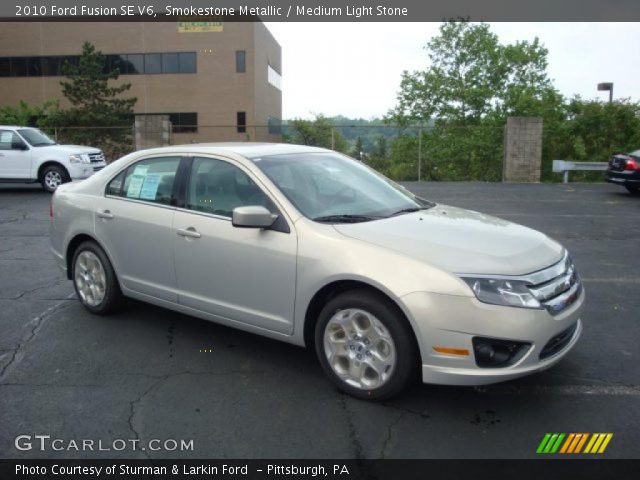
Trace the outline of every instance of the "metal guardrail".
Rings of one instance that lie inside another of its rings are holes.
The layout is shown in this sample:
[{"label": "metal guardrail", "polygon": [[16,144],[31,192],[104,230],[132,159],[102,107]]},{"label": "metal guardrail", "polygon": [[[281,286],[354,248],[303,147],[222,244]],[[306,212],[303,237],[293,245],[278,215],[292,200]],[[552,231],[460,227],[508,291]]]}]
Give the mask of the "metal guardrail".
[{"label": "metal guardrail", "polygon": [[608,167],[608,162],[585,162],[561,160],[553,160],[552,172],[563,173],[563,183],[569,183],[569,171],[606,171]]}]

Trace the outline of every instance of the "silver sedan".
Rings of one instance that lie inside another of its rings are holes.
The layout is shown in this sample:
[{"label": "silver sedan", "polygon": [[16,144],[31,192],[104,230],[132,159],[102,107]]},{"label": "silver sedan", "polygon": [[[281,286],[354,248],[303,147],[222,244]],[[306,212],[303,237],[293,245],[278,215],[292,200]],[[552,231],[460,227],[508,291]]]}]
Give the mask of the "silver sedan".
[{"label": "silver sedan", "polygon": [[120,307],[125,296],[283,341],[314,348],[326,375],[344,391],[361,398],[382,400],[400,392],[419,374],[424,382],[455,385],[480,385],[511,379],[550,367],[568,353],[580,336],[584,291],[570,256],[562,246],[540,232],[480,213],[437,204],[416,196],[357,161],[329,150],[293,145],[237,143],[184,145],[147,150],[127,155],[85,181],[59,187],[52,199],[51,239],[53,255],[74,285],[80,302],[91,312],[105,315]]}]

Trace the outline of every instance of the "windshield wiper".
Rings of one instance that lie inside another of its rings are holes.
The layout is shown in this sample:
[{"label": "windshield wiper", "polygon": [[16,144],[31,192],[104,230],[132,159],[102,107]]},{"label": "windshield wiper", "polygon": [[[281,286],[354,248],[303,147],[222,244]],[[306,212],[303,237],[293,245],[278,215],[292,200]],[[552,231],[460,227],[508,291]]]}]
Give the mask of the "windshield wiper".
[{"label": "windshield wiper", "polygon": [[398,210],[389,215],[389,217],[391,217],[407,213],[411,213],[432,208],[432,206],[425,206],[421,207],[411,207]]},{"label": "windshield wiper", "polygon": [[313,220],[318,222],[335,223],[353,223],[364,222],[374,220],[380,217],[376,217],[364,215],[338,214],[334,215],[331,215],[315,217]]}]

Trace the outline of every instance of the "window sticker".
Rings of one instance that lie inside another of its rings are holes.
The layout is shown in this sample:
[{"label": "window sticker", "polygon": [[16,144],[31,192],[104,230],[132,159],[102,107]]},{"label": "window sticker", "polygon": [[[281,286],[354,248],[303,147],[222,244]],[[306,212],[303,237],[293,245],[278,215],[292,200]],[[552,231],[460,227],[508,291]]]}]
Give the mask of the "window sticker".
[{"label": "window sticker", "polygon": [[143,175],[139,175],[133,174],[131,177],[128,187],[126,196],[129,198],[139,198],[142,187],[145,178]]},{"label": "window sticker", "polygon": [[144,178],[144,182],[140,191],[139,198],[147,200],[155,200],[158,188],[161,178],[161,174],[149,174]]},{"label": "window sticker", "polygon": [[133,175],[138,175],[142,176],[146,175],[149,168],[149,167],[148,163],[147,165],[136,165],[136,166],[134,170]]}]

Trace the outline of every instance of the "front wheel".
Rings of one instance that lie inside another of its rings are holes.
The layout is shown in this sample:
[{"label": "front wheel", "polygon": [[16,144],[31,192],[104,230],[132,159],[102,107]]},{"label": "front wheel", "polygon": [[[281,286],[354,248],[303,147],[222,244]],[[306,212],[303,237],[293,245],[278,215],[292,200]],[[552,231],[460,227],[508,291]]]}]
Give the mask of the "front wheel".
[{"label": "front wheel", "polygon": [[88,241],[81,244],[77,249],[74,255],[72,264],[74,288],[81,303],[91,312],[97,314],[108,314],[118,309],[122,302],[122,294],[113,268],[105,253],[95,242]]},{"label": "front wheel", "polygon": [[639,194],[640,192],[640,186],[634,185],[625,185],[625,188],[632,194]]},{"label": "front wheel", "polygon": [[343,391],[359,398],[373,400],[381,400],[389,398],[403,391],[414,379],[418,364],[418,351],[413,331],[399,309],[384,297],[365,290],[355,290],[338,295],[325,306],[320,314],[315,331],[315,343],[317,355],[325,373]]},{"label": "front wheel", "polygon": [[61,166],[51,165],[46,167],[42,173],[41,182],[44,189],[51,193],[53,193],[61,184],[69,181],[69,177],[66,171]]}]

